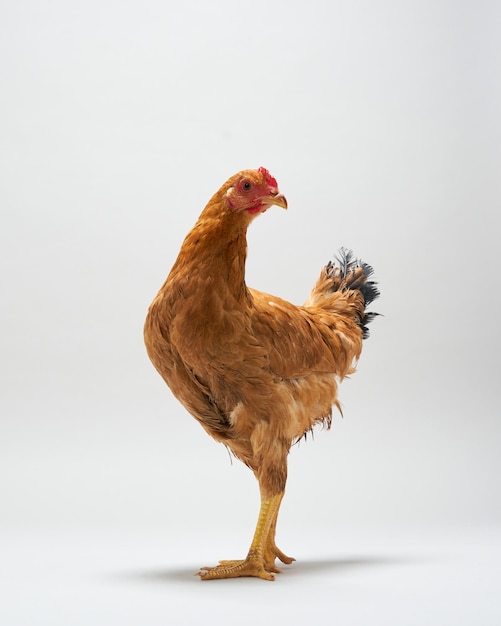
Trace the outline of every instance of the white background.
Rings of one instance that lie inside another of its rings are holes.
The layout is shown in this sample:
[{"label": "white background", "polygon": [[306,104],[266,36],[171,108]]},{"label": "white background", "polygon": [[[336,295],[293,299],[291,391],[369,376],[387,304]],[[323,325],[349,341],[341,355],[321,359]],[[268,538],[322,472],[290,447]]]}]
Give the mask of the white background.
[{"label": "white background", "polygon": [[[0,437],[0,621],[5,625],[154,624],[304,623],[385,624],[498,624],[501,544],[499,376],[500,372],[499,269],[501,135],[500,4],[486,1],[229,2],[17,0],[0,6],[0,208],[1,212]],[[190,575],[200,566],[245,555],[258,511],[257,487],[251,474],[208,437],[175,400],[146,358],[141,330],[148,305],[168,273],[183,238],[212,194],[236,170],[263,165],[273,173],[290,204],[288,213],[275,208],[254,222],[249,233],[248,284],[298,303],[304,301],[321,268],[342,244],[374,266],[383,292],[357,374],[340,388],[345,417],[291,450],[289,482],[278,529],[279,546],[299,559],[274,582],[239,580],[202,583]]]}]

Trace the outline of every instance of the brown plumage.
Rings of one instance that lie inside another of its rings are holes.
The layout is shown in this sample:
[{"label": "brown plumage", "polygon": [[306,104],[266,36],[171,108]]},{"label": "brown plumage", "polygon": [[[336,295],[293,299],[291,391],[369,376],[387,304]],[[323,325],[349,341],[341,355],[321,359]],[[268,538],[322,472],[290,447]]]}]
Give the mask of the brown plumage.
[{"label": "brown plumage", "polygon": [[203,568],[199,574],[204,579],[250,576],[273,579],[276,572],[275,557],[286,563],[293,561],[277,548],[274,541],[276,521],[287,478],[287,457],[291,444],[320,422],[330,425],[332,406],[338,406],[337,382],[353,371],[360,354],[367,324],[374,314],[366,313],[365,308],[378,294],[370,267],[353,259],[351,253],[342,251],[338,266],[330,263],[325,267],[304,306],[296,306],[277,297],[248,288],[245,282],[246,232],[251,220],[274,204],[287,209],[286,199],[279,193],[276,181],[264,168],[239,172],[229,179],[211,199],[183,243],[173,268],[150,307],[145,325],[145,341],[150,359],[174,394],[212,437],[223,443],[253,471],[259,483],[262,503],[256,531],[247,557],[240,561],[224,561],[214,568]]}]

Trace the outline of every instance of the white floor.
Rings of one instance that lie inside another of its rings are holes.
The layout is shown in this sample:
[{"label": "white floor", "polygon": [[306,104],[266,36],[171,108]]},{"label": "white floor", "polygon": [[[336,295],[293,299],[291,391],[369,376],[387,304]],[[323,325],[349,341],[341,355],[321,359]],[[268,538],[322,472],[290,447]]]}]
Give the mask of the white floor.
[{"label": "white floor", "polygon": [[250,579],[203,582],[193,575],[198,566],[215,564],[218,558],[238,558],[245,550],[241,537],[220,534],[211,541],[202,541],[190,533],[173,537],[164,532],[142,530],[126,531],[49,531],[11,530],[0,534],[0,624],[7,626],[127,626],[213,624],[310,624],[423,626],[446,625],[498,626],[501,622],[501,529],[481,529],[417,530],[338,530],[332,533],[293,533],[281,538],[280,545],[298,559],[273,582]]}]

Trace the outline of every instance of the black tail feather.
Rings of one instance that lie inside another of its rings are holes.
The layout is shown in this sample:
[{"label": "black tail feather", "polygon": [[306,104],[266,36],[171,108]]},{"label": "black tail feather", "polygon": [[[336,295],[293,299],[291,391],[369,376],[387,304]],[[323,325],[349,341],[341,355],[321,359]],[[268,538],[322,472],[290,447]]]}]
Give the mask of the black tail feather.
[{"label": "black tail feather", "polygon": [[[341,247],[335,258],[337,265],[330,261],[326,267],[327,273],[329,277],[333,278],[336,289],[343,290],[358,290],[363,295],[365,307],[369,306],[380,294],[376,281],[370,279],[374,273],[373,268],[368,264],[356,258],[352,251]],[[369,336],[369,331],[367,325],[379,314],[374,312],[364,312],[360,320],[364,340]],[[358,271],[361,268],[362,272]]]}]

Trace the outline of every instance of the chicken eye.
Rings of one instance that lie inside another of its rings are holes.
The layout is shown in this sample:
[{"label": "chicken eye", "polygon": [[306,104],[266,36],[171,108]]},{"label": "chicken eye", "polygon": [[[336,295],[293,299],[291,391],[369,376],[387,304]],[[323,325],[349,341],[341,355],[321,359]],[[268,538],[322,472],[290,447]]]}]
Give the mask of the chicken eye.
[{"label": "chicken eye", "polygon": [[241,185],[242,190],[247,192],[251,190],[252,189],[252,185],[250,181],[244,180]]}]

